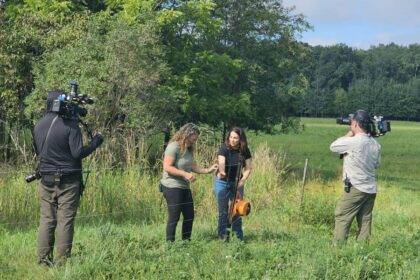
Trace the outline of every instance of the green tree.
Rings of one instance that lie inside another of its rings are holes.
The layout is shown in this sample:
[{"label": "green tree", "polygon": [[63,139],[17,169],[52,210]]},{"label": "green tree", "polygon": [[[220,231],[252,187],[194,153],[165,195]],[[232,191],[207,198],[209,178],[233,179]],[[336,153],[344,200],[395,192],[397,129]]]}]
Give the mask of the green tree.
[{"label": "green tree", "polygon": [[347,93],[344,89],[340,88],[339,88],[335,90],[335,98],[334,102],[335,108],[335,113],[340,116],[344,116],[345,115],[348,113],[347,97]]},{"label": "green tree", "polygon": [[167,48],[167,60],[172,74],[169,83],[181,101],[182,121],[197,120],[217,125],[217,120],[228,125],[235,124],[259,130],[271,131],[274,125],[286,120],[288,116],[295,114],[297,110],[297,95],[302,94],[305,83],[304,77],[296,75],[299,63],[305,56],[306,48],[296,41],[296,34],[309,27],[302,15],[294,15],[292,10],[285,8],[280,1],[165,1],[160,12],[163,42]]},{"label": "green tree", "polygon": [[162,55],[153,27],[146,25],[132,25],[104,13],[75,20],[61,32],[55,34],[57,41],[62,36],[66,37],[67,31],[75,29],[79,30],[80,34],[64,47],[45,54],[44,59],[35,70],[36,79],[34,92],[27,99],[27,115],[34,119],[39,117],[47,91],[56,88],[67,89],[69,80],[77,78],[80,84],[81,90],[93,96],[97,101],[88,119],[102,127],[106,126],[111,119],[123,114],[127,116],[125,126],[143,132],[160,128],[158,118],[171,116],[162,113],[160,106],[163,98],[162,93],[156,90],[156,85],[160,82],[161,76],[165,69],[161,59]]}]

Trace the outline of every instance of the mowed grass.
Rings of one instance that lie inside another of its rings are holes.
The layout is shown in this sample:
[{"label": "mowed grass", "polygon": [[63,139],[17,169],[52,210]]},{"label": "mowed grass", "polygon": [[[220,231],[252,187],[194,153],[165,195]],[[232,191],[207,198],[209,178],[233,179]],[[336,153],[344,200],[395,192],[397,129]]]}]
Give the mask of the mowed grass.
[{"label": "mowed grass", "polygon": [[[0,181],[0,279],[419,279],[420,273],[418,252],[420,247],[419,186],[420,149],[417,143],[420,132],[420,123],[392,122],[392,133],[378,139],[382,146],[382,165],[379,171],[379,192],[374,210],[373,235],[369,244],[359,244],[354,239],[357,230],[353,224],[348,244],[341,248],[331,246],[335,205],[341,194],[341,161],[329,151],[329,144],[337,137],[345,134],[347,127],[336,125],[333,119],[302,119],[306,129],[299,134],[279,135],[250,135],[255,170],[247,187],[247,197],[253,202],[253,213],[244,220],[245,243],[234,239],[229,243],[223,243],[216,239],[216,207],[212,191],[212,178],[203,174],[193,186],[196,214],[192,241],[188,243],[178,241],[173,244],[164,243],[166,211],[156,184],[158,176],[144,172],[134,166],[123,172],[100,172],[91,175],[91,184],[82,200],[76,228],[73,256],[65,265],[47,269],[36,266],[37,203],[35,185],[25,185],[17,173]],[[302,203],[302,191],[300,183],[305,158],[309,159],[308,179]]]}]

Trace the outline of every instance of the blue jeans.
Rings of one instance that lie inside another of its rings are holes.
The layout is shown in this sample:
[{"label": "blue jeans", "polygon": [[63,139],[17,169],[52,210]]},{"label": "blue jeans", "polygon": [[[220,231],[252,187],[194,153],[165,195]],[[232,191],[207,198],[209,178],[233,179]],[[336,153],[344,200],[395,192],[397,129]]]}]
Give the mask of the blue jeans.
[{"label": "blue jeans", "polygon": [[[230,182],[223,181],[216,177],[214,187],[215,195],[217,200],[219,216],[218,214],[218,236],[224,236],[229,234],[227,228],[232,226],[232,230],[235,232],[237,237],[242,240],[243,239],[242,220],[240,216],[236,216],[233,220],[231,225],[229,222],[229,202],[233,200],[237,196],[233,192],[234,182],[228,181]],[[238,190],[243,197],[243,187]]]}]

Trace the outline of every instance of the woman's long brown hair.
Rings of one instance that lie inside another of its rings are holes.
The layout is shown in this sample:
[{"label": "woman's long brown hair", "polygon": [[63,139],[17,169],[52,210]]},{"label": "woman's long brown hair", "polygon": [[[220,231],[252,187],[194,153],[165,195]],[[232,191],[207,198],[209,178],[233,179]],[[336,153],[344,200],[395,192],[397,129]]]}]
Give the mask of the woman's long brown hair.
[{"label": "woman's long brown hair", "polygon": [[239,135],[239,149],[242,155],[243,154],[244,154],[248,147],[247,138],[245,133],[243,129],[239,127],[234,127],[230,129],[227,135],[227,137],[225,141],[225,144],[228,148],[233,149],[235,148],[231,146],[229,142],[229,139],[231,132],[234,132]]},{"label": "woman's long brown hair", "polygon": [[170,141],[171,142],[177,141],[180,146],[181,153],[184,153],[187,149],[191,152],[193,152],[194,148],[193,146],[188,147],[190,137],[193,135],[199,135],[200,133],[198,126],[192,123],[187,123],[178,130],[174,135]]}]

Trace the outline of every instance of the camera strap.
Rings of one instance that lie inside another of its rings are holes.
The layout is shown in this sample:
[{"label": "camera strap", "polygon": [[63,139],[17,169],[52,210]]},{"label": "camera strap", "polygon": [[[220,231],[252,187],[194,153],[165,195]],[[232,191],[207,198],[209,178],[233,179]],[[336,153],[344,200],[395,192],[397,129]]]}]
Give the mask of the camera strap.
[{"label": "camera strap", "polygon": [[50,125],[45,138],[42,144],[41,151],[39,155],[41,161],[42,157],[43,159],[43,154],[45,149],[45,145],[48,144],[47,140],[48,140],[51,130],[51,129],[56,121],[58,117],[58,114],[53,120]]}]

